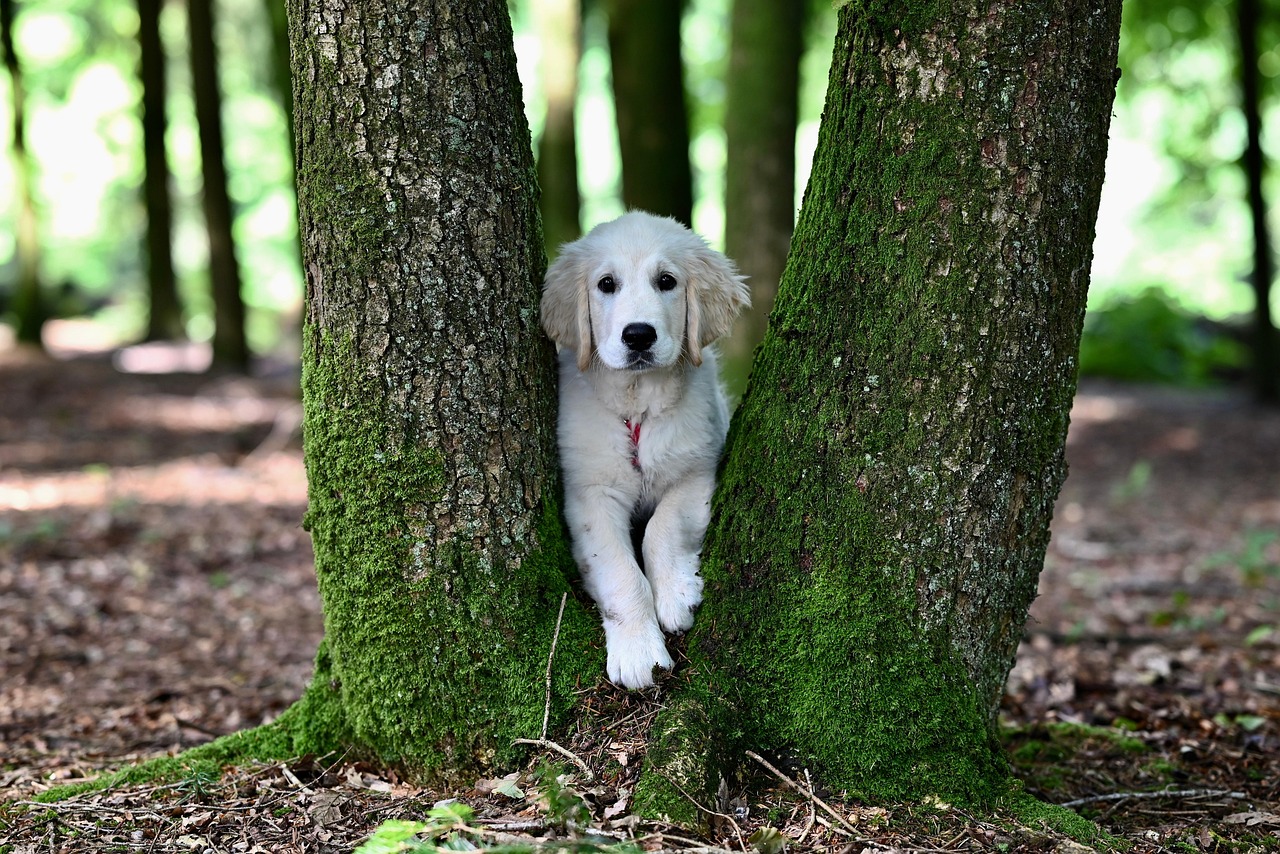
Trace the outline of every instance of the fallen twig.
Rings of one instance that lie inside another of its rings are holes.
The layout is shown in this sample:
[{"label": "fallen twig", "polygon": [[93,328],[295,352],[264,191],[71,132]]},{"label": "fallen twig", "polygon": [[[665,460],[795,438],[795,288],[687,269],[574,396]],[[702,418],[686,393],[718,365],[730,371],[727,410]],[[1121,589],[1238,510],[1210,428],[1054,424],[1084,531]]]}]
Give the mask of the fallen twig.
[{"label": "fallen twig", "polygon": [[[801,835],[797,838],[796,843],[797,846],[803,845],[814,825],[816,820],[816,805],[812,799],[809,801],[810,813]],[[806,782],[811,792],[812,790],[812,784],[807,767],[805,770]]]},{"label": "fallen twig", "polygon": [[857,834],[857,829],[844,817],[821,799],[811,790],[784,774],[755,752],[747,750],[745,754],[758,762],[777,777],[802,795],[821,807],[852,833]]},{"label": "fallen twig", "polygon": [[719,817],[728,821],[733,827],[742,851],[747,851],[747,846],[740,827],[734,818],[727,814],[714,811],[702,805],[680,786],[674,779],[662,772],[657,772],[664,778],[699,810],[713,816]]},{"label": "fallen twig", "polygon": [[1169,790],[1150,792],[1125,792],[1091,796],[1062,803],[1060,806],[1071,808],[1091,803],[1128,800],[1133,799],[1186,798],[1221,797],[1242,800],[1249,800],[1249,796],[1245,793],[1226,790],[1200,789],[1190,789],[1188,790]]},{"label": "fallen twig", "polygon": [[567,599],[567,592],[562,595],[546,668],[545,679],[544,716],[541,729],[540,738],[545,740],[547,736],[550,709],[552,685],[552,663],[561,628],[563,613]]},{"label": "fallen twig", "polygon": [[533,745],[556,751],[570,760],[584,773],[588,781],[594,780],[593,773],[584,761],[566,748],[547,738],[552,688],[552,664],[560,632],[563,613],[567,598],[567,592],[562,597],[548,657],[545,679],[545,691],[544,714],[540,737],[536,739],[515,739],[512,743]]},{"label": "fallen twig", "polygon": [[538,746],[558,752],[572,762],[585,774],[587,781],[594,781],[594,775],[584,761],[575,754],[553,741],[543,738],[537,739],[514,739],[513,744],[524,744]]}]

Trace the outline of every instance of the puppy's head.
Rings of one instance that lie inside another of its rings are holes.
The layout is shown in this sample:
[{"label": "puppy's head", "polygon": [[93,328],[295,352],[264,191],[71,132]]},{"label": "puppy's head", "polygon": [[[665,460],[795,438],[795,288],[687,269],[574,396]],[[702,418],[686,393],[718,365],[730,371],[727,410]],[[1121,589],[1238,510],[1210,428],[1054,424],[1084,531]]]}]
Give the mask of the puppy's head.
[{"label": "puppy's head", "polygon": [[637,211],[600,225],[579,240],[565,245],[546,275],[541,311],[543,328],[557,344],[575,351],[580,369],[586,370],[595,356],[608,368],[636,370],[671,366],[684,357],[696,366],[702,363],[702,348],[718,337],[728,333],[738,312],[749,304],[749,291],[733,263],[675,220]]}]

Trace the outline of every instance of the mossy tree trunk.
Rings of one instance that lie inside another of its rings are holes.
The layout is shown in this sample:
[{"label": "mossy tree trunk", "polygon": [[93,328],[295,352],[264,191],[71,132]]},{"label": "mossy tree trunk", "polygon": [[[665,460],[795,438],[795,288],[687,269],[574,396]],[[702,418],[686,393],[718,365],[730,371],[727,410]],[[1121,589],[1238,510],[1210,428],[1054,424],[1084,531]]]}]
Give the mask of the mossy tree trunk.
[{"label": "mossy tree trunk", "polygon": [[674,218],[691,226],[693,201],[692,174],[689,159],[689,128],[684,87],[680,28],[684,0],[606,0],[612,80],[622,164],[623,203],[627,206]]},{"label": "mossy tree trunk", "polygon": [[[555,378],[551,346],[538,327],[538,303],[544,262],[534,171],[506,4],[499,0],[290,0],[301,223],[307,281],[303,381],[309,504],[308,516],[325,616],[325,637],[312,687],[288,719],[298,748],[314,749],[336,741],[431,776],[465,778],[513,755],[512,739],[539,736],[543,712],[543,675],[571,559],[563,540],[555,446]],[[599,632],[570,596],[557,649],[552,711],[568,709],[575,682],[599,674],[603,657],[590,649]]]},{"label": "mossy tree trunk", "polygon": [[873,799],[905,799],[930,794],[981,803],[1000,791],[1008,772],[995,737],[996,712],[1043,562],[1053,504],[1066,471],[1063,457],[1115,80],[1120,0],[969,0],[950,4],[852,2],[843,7],[814,167],[771,322],[728,441],[727,459],[702,557],[707,595],[691,635],[689,681],[660,722],[640,800],[651,812],[689,812],[662,773],[694,793],[716,783],[703,758],[748,747],[788,752],[819,773],[825,785]]},{"label": "mossy tree trunk", "polygon": [[731,21],[729,72],[727,76],[725,126],[727,150],[725,198],[725,252],[735,260],[751,286],[752,305],[737,320],[732,336],[722,345],[722,368],[731,396],[741,395],[753,352],[762,339],[787,256],[794,220],[795,146],[798,115],[799,68],[802,52],[806,3],[769,0],[734,0]]}]

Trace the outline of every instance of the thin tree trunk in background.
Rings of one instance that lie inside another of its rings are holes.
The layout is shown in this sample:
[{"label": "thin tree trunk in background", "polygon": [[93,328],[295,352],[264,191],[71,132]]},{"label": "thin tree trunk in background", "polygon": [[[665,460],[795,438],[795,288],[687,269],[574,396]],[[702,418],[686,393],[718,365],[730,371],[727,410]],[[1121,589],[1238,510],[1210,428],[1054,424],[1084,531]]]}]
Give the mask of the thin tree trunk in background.
[{"label": "thin tree trunk in background", "polygon": [[279,93],[282,109],[286,122],[291,160],[296,160],[295,131],[293,109],[293,93],[286,0],[264,0],[264,6],[268,16],[271,30],[273,55],[272,53],[273,79]]},{"label": "thin tree trunk in background", "polygon": [[1255,298],[1253,339],[1253,367],[1254,391],[1258,400],[1270,404],[1280,403],[1280,342],[1270,310],[1270,292],[1275,273],[1274,258],[1267,220],[1267,207],[1264,194],[1265,155],[1261,144],[1262,122],[1261,113],[1258,32],[1261,16],[1260,0],[1237,0],[1237,27],[1239,40],[1242,108],[1246,123],[1246,145],[1242,160],[1246,176],[1253,242],[1253,265],[1250,278]]},{"label": "thin tree trunk in background", "polygon": [[[287,134],[291,171],[289,186],[294,202],[294,226],[299,226],[296,212],[297,168],[297,154],[292,73],[288,26],[287,0],[264,0],[265,10],[268,16],[272,39],[273,79],[279,94],[281,107]],[[300,274],[302,273],[302,251],[300,226],[296,232],[294,261]],[[293,334],[301,335],[301,318]]]},{"label": "thin tree trunk in background", "polygon": [[167,129],[166,101],[167,91],[166,59],[159,26],[160,15],[164,0],[137,0],[139,17],[140,73],[142,88],[142,114],[144,165],[144,197],[147,216],[146,235],[148,290],[148,320],[145,340],[181,340],[185,335],[172,258],[172,211],[169,187],[169,170],[165,137]]},{"label": "thin tree trunk in background", "polygon": [[6,68],[10,79],[12,111],[12,149],[17,207],[16,247],[18,270],[18,280],[14,291],[12,311],[16,321],[16,339],[20,342],[42,347],[42,331],[47,312],[41,288],[39,269],[40,253],[37,212],[34,197],[34,165],[26,144],[25,90],[13,34],[16,11],[13,0],[0,0],[0,35]]},{"label": "thin tree trunk in background", "polygon": [[[540,329],[538,308],[544,265],[534,167],[505,0],[289,0],[297,101],[300,209],[307,283],[303,362],[308,514],[326,630],[312,686],[289,717],[299,738],[326,731],[343,744],[428,775],[469,781],[485,769],[519,756],[512,739],[540,735],[544,706],[543,674],[572,560],[563,536],[555,434],[556,386],[553,347]],[[599,628],[570,594],[554,662],[552,724],[573,704],[575,688],[603,671]]]},{"label": "thin tree trunk in background", "polygon": [[241,371],[248,371],[250,359],[245,329],[245,309],[233,235],[233,212],[228,192],[221,118],[221,103],[214,32],[214,0],[187,0],[189,19],[190,57],[195,106],[201,149],[203,185],[203,207],[209,240],[209,265],[215,324],[213,340],[213,359],[215,366]]},{"label": "thin tree trunk in background", "polygon": [[877,801],[938,797],[984,803],[1007,791],[1007,767],[996,735],[995,714],[1042,568],[1053,505],[1066,471],[1064,453],[1115,83],[1120,0],[966,0],[942,5],[921,0],[897,5],[843,5],[813,170],[768,331],[729,434],[722,477],[703,551],[706,597],[690,635],[688,682],[656,722],[637,802],[648,812],[689,816],[688,800],[670,781],[698,798],[715,789],[717,762],[746,749],[785,751],[832,789]]},{"label": "thin tree trunk in background", "polygon": [[795,217],[794,201],[795,143],[798,108],[799,66],[803,48],[804,2],[778,2],[774,0],[735,0],[732,10],[729,69],[727,77],[725,126],[727,149],[725,204],[725,250],[748,278],[752,295],[752,307],[739,317],[731,337],[721,345],[724,378],[731,396],[738,397],[744,388],[753,352],[762,340],[787,255]]},{"label": "thin tree trunk in background", "polygon": [[542,51],[541,76],[546,99],[547,111],[539,146],[537,163],[544,237],[548,254],[553,255],[562,244],[576,239],[581,233],[575,117],[580,53],[581,0],[533,0],[531,8]]},{"label": "thin tree trunk in background", "polygon": [[613,88],[622,163],[623,201],[628,208],[640,208],[691,225],[693,197],[689,155],[689,128],[684,91],[680,31],[683,0],[607,0],[608,28]]}]

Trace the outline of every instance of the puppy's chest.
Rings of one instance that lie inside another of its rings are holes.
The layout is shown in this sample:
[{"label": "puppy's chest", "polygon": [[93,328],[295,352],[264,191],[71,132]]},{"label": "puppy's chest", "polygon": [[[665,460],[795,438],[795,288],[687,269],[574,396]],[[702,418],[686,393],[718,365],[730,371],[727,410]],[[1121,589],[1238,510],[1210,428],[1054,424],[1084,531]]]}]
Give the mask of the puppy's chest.
[{"label": "puppy's chest", "polygon": [[620,426],[618,447],[631,475],[640,479],[643,491],[661,493],[672,483],[682,479],[692,470],[705,466],[708,459],[713,459],[717,451],[713,446],[715,438],[705,425],[690,424],[687,419],[679,417],[688,413],[672,412],[666,417],[652,418],[637,422],[624,419]]},{"label": "puppy's chest", "polygon": [[624,421],[634,424],[657,421],[671,417],[681,402],[680,385],[660,378],[640,374],[629,382],[613,382],[598,384],[595,391],[607,410],[620,414]]}]

